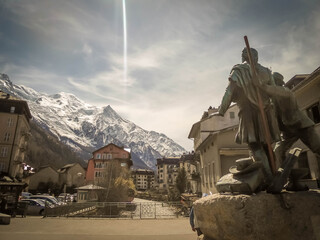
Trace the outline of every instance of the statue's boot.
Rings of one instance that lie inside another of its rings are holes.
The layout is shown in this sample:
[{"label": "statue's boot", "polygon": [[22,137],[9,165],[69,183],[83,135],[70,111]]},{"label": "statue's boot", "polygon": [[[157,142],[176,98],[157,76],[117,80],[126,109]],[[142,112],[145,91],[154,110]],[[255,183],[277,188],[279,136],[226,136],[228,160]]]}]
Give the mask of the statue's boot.
[{"label": "statue's boot", "polygon": [[301,148],[295,148],[290,150],[287,158],[286,159],[283,163],[282,168],[279,169],[275,175],[273,180],[271,184],[267,189],[267,192],[272,193],[280,193],[287,182],[291,172],[291,170],[293,167],[301,152]]},{"label": "statue's boot", "polygon": [[309,169],[307,168],[300,168],[296,169],[292,169],[290,174],[289,181],[285,189],[289,191],[305,191],[309,190],[308,186],[304,185],[299,182],[299,180],[305,177],[309,174]]}]

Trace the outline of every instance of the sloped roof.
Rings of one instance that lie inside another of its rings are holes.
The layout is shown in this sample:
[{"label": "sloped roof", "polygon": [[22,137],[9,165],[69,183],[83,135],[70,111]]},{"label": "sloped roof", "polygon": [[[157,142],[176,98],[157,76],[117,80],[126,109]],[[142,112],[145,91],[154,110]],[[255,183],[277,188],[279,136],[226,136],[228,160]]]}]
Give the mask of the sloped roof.
[{"label": "sloped roof", "polygon": [[125,151],[130,153],[131,150],[128,148],[121,147],[116,145],[117,144],[111,143],[108,144],[92,152],[93,154],[98,151],[111,145],[115,146],[117,148]]},{"label": "sloped roof", "polygon": [[213,139],[215,135],[226,132],[231,131],[237,128],[239,126],[232,126],[230,127],[224,128],[220,130],[213,132],[208,135],[206,139],[203,140],[201,144],[197,147],[196,151],[201,150]]},{"label": "sloped roof", "polygon": [[15,113],[18,114],[24,114],[29,122],[32,117],[30,110],[26,101],[19,99],[9,94],[2,91],[0,91],[0,99],[1,103],[0,112],[10,112],[10,110],[12,106],[15,107]]},{"label": "sloped roof", "polygon": [[73,164],[68,164],[57,170],[57,171],[61,173],[65,172],[70,168],[76,165],[78,163],[71,163]]},{"label": "sloped roof", "polygon": [[138,174],[149,175],[153,175],[155,174],[154,171],[146,169],[135,169],[137,170],[132,170],[132,174]]},{"label": "sloped roof", "polygon": [[181,156],[180,160],[183,162],[191,162],[200,161],[200,155],[193,152],[189,153],[185,153]]},{"label": "sloped roof", "polygon": [[195,138],[198,131],[200,131],[200,127],[201,121],[199,121],[193,124],[188,136],[189,139],[194,138]]},{"label": "sloped roof", "polygon": [[180,158],[181,157],[162,157],[164,158],[157,159],[157,165],[160,164],[179,164]]},{"label": "sloped roof", "polygon": [[319,67],[315,69],[312,73],[308,74],[298,74],[294,76],[285,84],[286,86],[294,91],[298,89],[314,79],[315,78],[320,75],[320,65]]}]

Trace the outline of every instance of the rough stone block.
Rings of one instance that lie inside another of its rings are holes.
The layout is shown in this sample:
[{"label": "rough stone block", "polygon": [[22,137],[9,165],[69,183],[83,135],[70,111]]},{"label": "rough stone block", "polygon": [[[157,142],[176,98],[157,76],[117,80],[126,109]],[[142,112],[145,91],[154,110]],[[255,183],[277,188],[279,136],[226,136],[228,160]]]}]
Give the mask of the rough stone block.
[{"label": "rough stone block", "polygon": [[221,240],[302,240],[320,240],[320,191],[307,191],[305,192],[283,192],[280,194],[270,194],[262,192],[256,195],[248,195],[214,194],[198,200],[194,203],[195,214],[200,228],[206,237],[206,239]]},{"label": "rough stone block", "polygon": [[4,214],[0,213],[0,224],[6,225],[10,224],[11,216],[9,215]]}]

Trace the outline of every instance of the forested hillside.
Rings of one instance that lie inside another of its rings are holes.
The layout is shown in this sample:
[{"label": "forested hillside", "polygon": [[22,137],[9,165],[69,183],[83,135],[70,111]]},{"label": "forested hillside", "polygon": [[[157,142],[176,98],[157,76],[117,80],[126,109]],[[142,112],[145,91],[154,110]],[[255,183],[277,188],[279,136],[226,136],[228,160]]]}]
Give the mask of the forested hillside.
[{"label": "forested hillside", "polygon": [[[65,165],[71,163],[80,163],[84,167],[86,167],[86,163],[74,152],[67,146],[61,142],[54,136],[48,132],[38,126],[35,122],[31,121],[30,123],[31,129],[31,135],[28,146],[27,155],[27,163],[33,167],[36,168],[43,166],[49,165],[55,168],[60,168]],[[86,160],[90,158],[90,156],[87,156]]]}]

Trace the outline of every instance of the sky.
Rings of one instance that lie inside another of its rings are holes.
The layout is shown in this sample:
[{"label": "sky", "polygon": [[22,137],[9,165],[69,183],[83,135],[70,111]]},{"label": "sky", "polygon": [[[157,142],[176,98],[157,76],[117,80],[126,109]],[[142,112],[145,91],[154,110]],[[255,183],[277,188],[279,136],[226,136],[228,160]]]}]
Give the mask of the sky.
[{"label": "sky", "polygon": [[[218,108],[228,83],[228,76],[233,65],[241,63],[241,52],[245,45],[243,38],[247,34],[251,47],[258,49],[260,64],[283,74],[286,81],[298,74],[312,73],[320,64],[320,0],[270,0],[266,1],[258,0],[125,0],[126,30],[124,34],[123,9],[123,0],[0,0],[0,73],[7,73],[14,84],[25,85],[43,93],[52,94],[60,92],[71,93],[90,104],[97,106],[110,106],[124,118],[149,131],[153,130],[165,134],[189,151],[193,150],[193,141],[187,138],[193,124],[200,120],[202,115],[211,106]],[[124,55],[128,61],[124,65]]]}]

